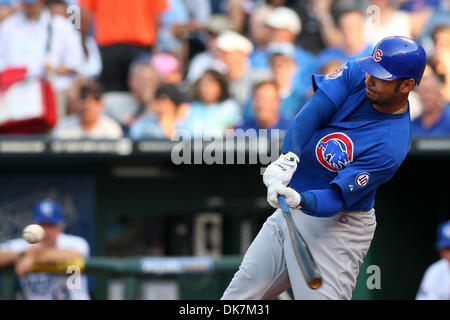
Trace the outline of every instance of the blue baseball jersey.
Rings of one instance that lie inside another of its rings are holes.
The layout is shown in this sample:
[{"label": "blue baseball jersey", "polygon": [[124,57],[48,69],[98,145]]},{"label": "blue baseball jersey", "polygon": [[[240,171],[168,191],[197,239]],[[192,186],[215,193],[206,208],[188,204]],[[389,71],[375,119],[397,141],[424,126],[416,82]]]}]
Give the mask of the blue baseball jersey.
[{"label": "blue baseball jersey", "polygon": [[303,147],[298,168],[291,181],[291,186],[299,192],[326,189],[332,185],[339,186],[345,204],[343,210],[369,210],[373,208],[376,191],[379,186],[391,179],[405,158],[408,152],[411,136],[410,118],[409,111],[402,114],[387,114],[377,111],[366,98],[365,72],[361,69],[357,61],[353,60],[339,67],[336,71],[326,75],[314,75],[313,80],[313,86],[315,90],[321,89],[336,106],[336,112],[328,123],[318,128],[310,141]]}]

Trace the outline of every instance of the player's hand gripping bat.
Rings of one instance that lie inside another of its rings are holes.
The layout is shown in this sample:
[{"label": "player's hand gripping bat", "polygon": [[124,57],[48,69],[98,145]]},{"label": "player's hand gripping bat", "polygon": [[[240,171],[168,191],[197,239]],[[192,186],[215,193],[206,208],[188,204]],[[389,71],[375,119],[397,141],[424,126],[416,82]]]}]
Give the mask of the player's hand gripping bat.
[{"label": "player's hand gripping bat", "polygon": [[314,260],[307,244],[300,233],[296,226],[294,222],[289,208],[284,197],[285,196],[278,195],[278,199],[284,216],[286,220],[292,244],[297,262],[301,270],[308,285],[312,289],[319,289],[322,284],[322,279],[319,271]]}]

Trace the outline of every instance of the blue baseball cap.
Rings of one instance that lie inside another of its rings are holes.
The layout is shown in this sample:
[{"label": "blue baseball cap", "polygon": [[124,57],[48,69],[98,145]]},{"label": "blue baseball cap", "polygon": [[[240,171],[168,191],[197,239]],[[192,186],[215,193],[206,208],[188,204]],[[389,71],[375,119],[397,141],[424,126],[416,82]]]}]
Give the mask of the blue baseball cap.
[{"label": "blue baseball cap", "polygon": [[436,249],[439,250],[445,248],[450,248],[450,220],[447,221],[439,225],[438,230],[438,235],[436,245]]},{"label": "blue baseball cap", "polygon": [[33,4],[39,1],[40,0],[19,0],[23,3],[28,4]]},{"label": "blue baseball cap", "polygon": [[33,210],[32,222],[35,224],[41,224],[48,223],[56,225],[59,225],[63,223],[63,211],[61,205],[55,201],[46,199],[38,202],[34,205]]},{"label": "blue baseball cap", "polygon": [[422,46],[413,39],[400,36],[393,36],[382,39],[375,47],[371,56],[367,56],[359,59],[358,62],[361,68],[366,72],[376,78],[389,81],[401,78],[413,78],[419,86],[425,69],[427,57],[425,51]]}]

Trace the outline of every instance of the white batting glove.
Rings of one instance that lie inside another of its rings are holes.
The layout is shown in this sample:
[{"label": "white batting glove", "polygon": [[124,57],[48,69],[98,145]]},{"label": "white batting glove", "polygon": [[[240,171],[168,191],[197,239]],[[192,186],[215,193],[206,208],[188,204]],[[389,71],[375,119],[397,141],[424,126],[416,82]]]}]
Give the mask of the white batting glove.
[{"label": "white batting glove", "polygon": [[272,163],[267,167],[263,176],[263,182],[268,188],[272,185],[281,184],[287,186],[296,170],[299,162],[299,157],[295,154],[289,151],[289,153],[281,155],[276,161]]},{"label": "white batting glove", "polygon": [[271,185],[268,189],[267,200],[273,208],[281,208],[278,199],[278,195],[281,195],[285,197],[286,203],[290,208],[297,209],[301,209],[300,203],[302,199],[300,194],[292,188],[283,185],[279,183],[280,184],[275,184]]}]

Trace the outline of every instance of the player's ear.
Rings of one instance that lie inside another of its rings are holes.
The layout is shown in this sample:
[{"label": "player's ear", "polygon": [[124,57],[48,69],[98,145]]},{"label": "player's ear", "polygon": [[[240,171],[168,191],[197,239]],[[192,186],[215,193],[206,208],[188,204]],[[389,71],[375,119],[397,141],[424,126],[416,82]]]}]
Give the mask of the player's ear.
[{"label": "player's ear", "polygon": [[402,93],[406,94],[413,90],[413,89],[416,85],[416,83],[414,79],[410,78],[403,80],[401,84],[399,89]]}]

